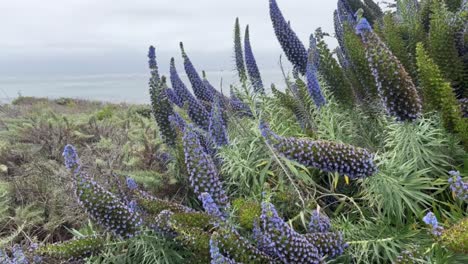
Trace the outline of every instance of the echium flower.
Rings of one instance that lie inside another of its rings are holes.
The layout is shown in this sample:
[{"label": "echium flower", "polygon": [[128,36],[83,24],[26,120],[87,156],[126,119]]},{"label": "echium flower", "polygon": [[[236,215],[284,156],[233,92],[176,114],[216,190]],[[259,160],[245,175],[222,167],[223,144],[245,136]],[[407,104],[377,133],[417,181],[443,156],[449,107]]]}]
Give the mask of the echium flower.
[{"label": "echium flower", "polygon": [[165,236],[167,236],[171,237],[176,236],[176,233],[175,233],[170,225],[170,220],[174,213],[172,211],[168,210],[162,210],[156,217],[154,223],[152,226],[155,231]]},{"label": "echium flower", "polygon": [[205,85],[206,89],[208,89],[213,95],[213,99],[214,101],[215,97],[219,97],[219,102],[222,109],[226,109],[226,105],[228,104],[229,99],[225,96],[219,91],[215,89],[213,85],[208,81],[205,71],[202,71],[203,81]]},{"label": "echium flower", "polygon": [[171,63],[171,70],[170,68],[172,86],[178,95],[183,101],[183,102],[188,104],[188,114],[192,121],[200,127],[204,129],[204,130],[208,130],[209,124],[209,114],[205,108],[187,89],[185,85],[180,78],[175,67],[174,61],[172,58]]},{"label": "echium flower", "polygon": [[269,244],[270,250],[274,251],[279,259],[284,263],[320,263],[320,257],[317,248],[302,235],[293,230],[278,214],[275,208],[271,203],[263,202],[262,205],[262,213],[260,217],[261,221],[261,226],[263,234],[270,243]]},{"label": "echium flower", "polygon": [[137,183],[136,182],[133,178],[127,177],[126,180],[126,184],[128,189],[133,190],[137,189],[138,187]]},{"label": "echium flower", "polygon": [[171,58],[170,65],[170,77],[172,86],[176,94],[183,104],[191,98],[193,98],[193,96],[187,88],[179,76],[179,75],[175,66],[175,62],[174,58]]},{"label": "echium flower", "polygon": [[176,112],[174,112],[174,114],[169,117],[169,121],[170,121],[172,126],[180,131],[184,131],[186,125],[186,121]]},{"label": "echium flower", "polygon": [[308,231],[311,233],[319,233],[328,232],[331,226],[330,221],[330,219],[325,215],[320,213],[319,208],[318,209],[313,211],[311,215],[310,221],[308,227]]},{"label": "echium flower", "polygon": [[442,234],[443,228],[441,225],[440,227],[436,216],[432,212],[428,212],[423,218],[423,222],[425,223],[431,227],[431,233],[435,236],[439,236]]},{"label": "echium flower", "polygon": [[107,230],[120,237],[133,237],[138,231],[142,221],[138,213],[134,211],[125,204],[117,197],[112,193],[108,191],[96,182],[85,175],[80,176],[75,183],[76,187],[75,191],[79,202],[83,207],[90,217]]},{"label": "echium flower", "polygon": [[310,40],[310,45],[307,66],[306,75],[308,91],[310,95],[314,101],[315,105],[320,108],[322,106],[326,104],[326,100],[322,92],[319,82],[317,78],[317,74],[318,68],[317,70],[316,64],[318,64],[317,59],[319,55],[317,51],[315,39],[313,35],[311,35]]},{"label": "echium flower", "polygon": [[348,247],[348,244],[344,241],[343,236],[341,232],[325,232],[323,233],[309,233],[304,235],[309,242],[314,245],[318,249],[318,253],[322,258],[324,257],[333,258],[343,254],[344,250]]},{"label": "echium flower", "polygon": [[149,67],[151,71],[151,78],[150,82],[154,82],[154,85],[157,86],[160,79],[158,69],[156,58],[156,55],[154,46],[150,46],[149,48],[148,55],[148,61]]},{"label": "echium flower", "polygon": [[168,98],[166,90],[167,90],[166,77],[162,76],[159,82],[158,87],[153,86],[150,81],[150,89],[151,103],[154,116],[157,123],[163,139],[166,144],[171,145],[175,145],[175,137],[176,135],[174,129],[170,125],[169,118],[174,112],[173,107]]},{"label": "echium flower", "polygon": [[461,200],[462,201],[468,202],[468,182],[464,182],[460,175],[461,174],[457,171],[450,171],[449,173],[452,177],[447,180],[450,184],[450,188],[454,196]]},{"label": "echium flower", "polygon": [[364,45],[368,62],[375,80],[379,96],[388,114],[395,117],[401,121],[412,121],[416,119],[420,116],[422,108],[421,101],[415,86],[412,80],[400,62],[392,53],[378,35],[373,32],[369,23],[365,18],[361,18],[356,27],[356,33],[360,35]]},{"label": "echium flower", "polygon": [[64,148],[62,155],[64,158],[65,167],[69,170],[73,170],[74,173],[78,173],[80,169],[79,166],[79,159],[76,149],[73,145],[67,144]]},{"label": "echium flower", "polygon": [[361,178],[373,175],[377,170],[373,160],[374,156],[365,149],[346,144],[328,141],[316,140],[316,141],[304,138],[281,137],[272,132],[266,123],[260,123],[260,129],[262,134],[272,146],[277,151],[286,158],[293,160],[303,165],[314,167],[323,171],[330,172],[336,172],[342,175],[348,176],[352,179]]},{"label": "echium flower", "polygon": [[212,237],[209,242],[210,248],[210,252],[211,260],[210,264],[236,264],[236,262],[235,261],[224,256],[220,253],[220,251],[217,240]]},{"label": "echium flower", "polygon": [[183,59],[184,59],[184,66],[187,76],[189,80],[192,85],[193,91],[195,95],[199,100],[207,102],[212,102],[213,100],[213,94],[208,90],[206,88],[202,80],[185,51],[183,45],[181,41],[180,46],[181,50]]},{"label": "echium flower", "polygon": [[208,132],[213,141],[215,142],[217,146],[223,146],[228,144],[229,143],[228,136],[222,114],[221,109],[222,111],[220,104],[220,98],[216,97],[213,103],[210,118],[210,122]]},{"label": "echium flower", "polygon": [[276,36],[282,48],[288,59],[293,65],[301,74],[305,75],[306,71],[307,63],[307,52],[305,47],[296,34],[285,19],[282,13],[277,4],[276,0],[270,0],[269,4],[270,8],[270,15],[275,33]]},{"label": "echium flower", "polygon": [[171,102],[179,107],[183,108],[183,103],[181,99],[178,96],[173,89],[169,88],[166,89],[166,94],[168,98],[170,101]]},{"label": "echium flower", "polygon": [[183,138],[183,142],[185,155],[185,161],[189,175],[190,184],[198,198],[201,199],[200,195],[203,193],[209,193],[213,199],[221,208],[225,208],[228,204],[228,199],[224,190],[215,164],[210,155],[208,154],[200,143],[199,137],[192,125],[188,125],[185,129]]},{"label": "echium flower", "polygon": [[224,217],[219,208],[217,204],[215,203],[210,194],[205,192],[205,193],[200,194],[200,196],[199,196],[202,203],[202,205],[206,213],[219,219],[224,219]]},{"label": "echium flower", "polygon": [[253,52],[250,41],[249,26],[247,25],[244,38],[245,58],[245,62],[250,81],[256,93],[264,93],[264,89],[263,84],[259,70]]},{"label": "echium flower", "polygon": [[247,77],[244,61],[244,60],[241,35],[239,22],[239,18],[236,18],[234,30],[234,54],[236,65],[236,69],[237,69],[240,80],[242,82],[246,81]]},{"label": "echium flower", "polygon": [[13,254],[12,264],[27,264],[29,263],[24,253],[22,248],[17,244],[15,244],[12,249],[12,256]]},{"label": "echium flower", "polygon": [[353,11],[347,0],[338,0],[337,5],[337,14],[339,18],[341,23],[344,25],[345,23],[350,25],[351,26],[355,26],[356,22],[356,19]]}]

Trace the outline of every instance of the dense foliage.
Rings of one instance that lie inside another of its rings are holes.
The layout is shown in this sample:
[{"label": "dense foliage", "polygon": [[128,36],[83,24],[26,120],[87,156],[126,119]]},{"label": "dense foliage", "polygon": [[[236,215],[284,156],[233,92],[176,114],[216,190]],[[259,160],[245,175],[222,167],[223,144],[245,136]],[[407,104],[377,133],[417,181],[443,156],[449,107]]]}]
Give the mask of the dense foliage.
[{"label": "dense foliage", "polygon": [[468,263],[468,134],[466,86],[467,70],[467,27],[468,5],[466,1],[423,0],[398,0],[383,11],[373,0],[339,0],[334,15],[335,35],[339,46],[332,51],[325,40],[332,36],[319,28],[309,37],[307,49],[296,34],[275,0],[268,0],[273,31],[293,69],[291,73],[283,70],[284,84],[272,85],[271,92],[264,86],[255,57],[255,39],[247,26],[243,37],[239,18],[234,25],[234,60],[240,82],[232,85],[228,96],[209,83],[204,72],[199,72],[181,44],[182,60],[193,94],[180,77],[173,58],[170,63],[169,80],[159,73],[155,47],[149,48],[149,106],[116,105],[62,98],[54,100],[20,97],[11,104],[0,106],[0,263],[271,263]]}]

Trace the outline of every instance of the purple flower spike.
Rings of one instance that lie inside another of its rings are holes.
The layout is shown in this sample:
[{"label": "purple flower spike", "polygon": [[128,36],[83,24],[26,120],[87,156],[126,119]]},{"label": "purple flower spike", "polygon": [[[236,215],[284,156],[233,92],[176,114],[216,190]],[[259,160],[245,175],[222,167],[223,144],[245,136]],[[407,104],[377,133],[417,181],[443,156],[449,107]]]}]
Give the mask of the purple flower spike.
[{"label": "purple flower spike", "polygon": [[160,77],[159,76],[157,63],[156,59],[156,55],[154,46],[150,46],[149,48],[148,55],[148,61],[149,67],[151,71],[152,78],[155,83],[156,86],[160,79]]},{"label": "purple flower spike", "polygon": [[223,188],[219,175],[214,162],[209,154],[208,154],[200,143],[199,136],[194,130],[193,125],[188,125],[185,129],[183,138],[183,142],[185,155],[185,161],[189,175],[189,180],[195,194],[199,197],[203,193],[208,193],[212,198],[221,208],[225,208],[228,204],[228,199]]},{"label": "purple flower spike", "polygon": [[264,88],[260,73],[253,53],[250,42],[249,26],[247,25],[245,33],[244,45],[245,49],[245,62],[247,70],[250,80],[255,92],[260,93],[264,93]]},{"label": "purple flower spike", "polygon": [[240,19],[236,18],[234,33],[234,55],[236,63],[236,66],[241,83],[242,82],[244,82],[247,78],[246,70],[245,68],[243,51],[242,44],[239,20]]},{"label": "purple flower spike", "polygon": [[306,71],[307,63],[307,53],[306,49],[295,33],[291,28],[289,24],[285,19],[282,13],[277,4],[276,0],[270,0],[269,4],[270,8],[270,15],[275,33],[276,36],[282,48],[288,59],[301,74],[305,75]]},{"label": "purple flower spike", "polygon": [[91,218],[107,230],[120,237],[128,238],[133,236],[138,232],[142,222],[142,220],[138,213],[133,210],[127,205],[122,202],[119,198],[112,193],[108,191],[96,182],[88,177],[84,175],[78,179],[77,179],[75,191],[79,202]]},{"label": "purple flower spike", "polygon": [[317,73],[318,69],[316,67],[318,63],[319,57],[316,46],[315,38],[311,34],[311,39],[310,44],[308,61],[307,66],[306,75],[308,91],[310,95],[314,101],[315,105],[319,108],[327,103],[322,92],[319,82],[317,78]]},{"label": "purple flower spike", "polygon": [[191,61],[185,52],[183,45],[183,43],[180,43],[180,47],[182,52],[182,56],[184,60],[184,67],[189,80],[191,82],[194,93],[197,98],[202,101],[208,102],[212,102],[213,100],[213,94],[209,91],[206,88],[201,78],[193,65]]},{"label": "purple flower spike", "polygon": [[296,232],[281,218],[279,216],[275,208],[272,204],[263,201],[262,206],[262,213],[260,217],[261,222],[260,227],[262,230],[263,237],[261,243],[263,245],[267,245],[268,248],[268,252],[274,252],[277,258],[284,263],[320,263],[320,258],[318,250],[313,244],[308,241],[306,237]]},{"label": "purple flower spike", "polygon": [[222,114],[220,105],[219,100],[220,99],[216,98],[213,103],[212,108],[210,119],[209,129],[208,131],[211,137],[217,145],[218,146],[223,146],[228,144],[229,143],[228,136]]},{"label": "purple flower spike", "polygon": [[171,58],[170,65],[170,78],[172,86],[174,90],[174,91],[181,101],[183,104],[191,98],[193,98],[193,96],[187,88],[179,76],[179,75],[175,66],[175,62],[174,58]]},{"label": "purple flower spike", "polygon": [[181,108],[183,107],[183,103],[182,101],[178,96],[173,89],[169,88],[166,89],[166,94],[171,103],[175,104],[176,105]]},{"label": "purple flower spike", "polygon": [[272,145],[275,150],[285,157],[306,166],[310,166],[328,172],[336,172],[342,175],[348,176],[352,179],[367,177],[376,173],[377,169],[373,161],[374,156],[365,149],[355,147],[350,145],[328,141],[292,138],[281,137],[273,133],[265,123],[260,128],[262,134],[266,139],[268,143]]},{"label": "purple flower spike", "polygon": [[66,145],[62,154],[62,155],[64,158],[65,167],[69,170],[71,170],[75,169],[75,173],[77,172],[79,165],[79,159],[78,155],[74,146],[70,144]]}]

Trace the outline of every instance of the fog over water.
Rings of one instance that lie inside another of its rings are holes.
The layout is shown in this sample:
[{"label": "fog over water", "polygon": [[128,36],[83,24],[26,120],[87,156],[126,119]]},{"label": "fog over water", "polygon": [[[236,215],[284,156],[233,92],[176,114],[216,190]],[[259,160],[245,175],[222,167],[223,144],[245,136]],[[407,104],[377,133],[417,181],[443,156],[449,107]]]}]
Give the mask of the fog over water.
[{"label": "fog over water", "polygon": [[[141,103],[147,103],[147,83],[148,75],[146,54],[149,45],[155,45],[162,74],[167,74],[170,58],[175,57],[179,73],[184,73],[178,43],[183,40],[187,52],[199,71],[206,70],[210,81],[218,88],[223,80],[223,89],[227,91],[230,83],[236,83],[232,53],[233,26],[235,18],[239,16],[243,29],[246,24],[250,25],[252,45],[264,82],[268,86],[273,82],[282,86],[279,59],[282,51],[275,37],[269,16],[268,0],[137,0],[133,1],[117,0],[51,0],[45,1],[24,0],[20,1],[0,1],[0,7],[2,11],[0,33],[2,37],[0,44],[0,101],[6,101],[18,95],[52,97],[76,97],[117,102],[121,101]],[[308,42],[309,34],[314,32],[318,26],[327,32],[333,33],[333,12],[337,2],[330,0],[277,0],[285,16],[304,43]],[[332,46],[336,45],[336,41],[328,37],[327,42]],[[283,59],[286,70],[291,66]]]}]

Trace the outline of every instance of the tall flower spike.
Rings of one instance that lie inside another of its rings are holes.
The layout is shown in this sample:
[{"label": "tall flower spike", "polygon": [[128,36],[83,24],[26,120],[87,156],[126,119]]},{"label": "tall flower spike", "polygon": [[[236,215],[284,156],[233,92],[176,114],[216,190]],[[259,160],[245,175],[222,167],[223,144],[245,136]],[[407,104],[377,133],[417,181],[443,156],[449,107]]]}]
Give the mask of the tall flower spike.
[{"label": "tall flower spike", "polygon": [[181,50],[183,59],[184,59],[184,67],[189,80],[192,85],[193,90],[195,95],[199,100],[207,102],[212,102],[213,100],[213,94],[209,91],[206,88],[201,78],[193,65],[191,61],[185,52],[183,45],[181,41],[180,46]]},{"label": "tall flower spike", "polygon": [[213,94],[213,100],[217,97],[220,99],[219,102],[223,110],[224,108],[225,110],[228,99],[228,98],[223,95],[220,91],[216,90],[212,84],[208,81],[205,71],[202,71],[203,81],[204,84],[207,90],[210,91],[211,94]]},{"label": "tall flower spike", "polygon": [[264,89],[263,84],[259,70],[254,56],[250,42],[249,26],[247,25],[244,38],[245,58],[245,62],[247,70],[250,80],[255,92],[260,93],[264,93]]},{"label": "tall flower spike", "polygon": [[175,66],[175,62],[174,58],[171,58],[170,65],[170,77],[172,86],[174,90],[174,91],[181,101],[183,103],[187,101],[191,98],[193,98],[193,96],[187,88],[179,76],[179,75]]},{"label": "tall flower spike", "polygon": [[207,192],[222,209],[228,205],[228,199],[222,186],[217,169],[210,155],[205,152],[205,150],[200,143],[199,137],[195,131],[192,125],[188,125],[185,129],[183,138],[183,142],[185,155],[185,161],[189,175],[190,184],[198,198],[201,199],[200,195]]},{"label": "tall flower spike", "polygon": [[221,110],[219,99],[220,98],[216,97],[213,102],[211,114],[210,119],[209,129],[208,131],[210,136],[218,146],[223,146],[228,144],[229,142],[227,133]]},{"label": "tall flower spike", "polygon": [[188,114],[192,121],[200,127],[204,129],[204,130],[208,130],[209,124],[209,114],[206,110],[204,106],[188,91],[185,85],[180,78],[175,67],[174,60],[175,59],[171,59],[171,70],[170,68],[172,86],[178,95],[183,101],[183,102],[188,104]]},{"label": "tall flower spike", "polygon": [[377,170],[373,160],[374,155],[370,153],[365,149],[346,144],[328,141],[316,140],[292,138],[281,137],[272,132],[264,122],[260,127],[262,134],[273,148],[286,158],[293,160],[303,165],[314,167],[323,171],[330,172],[336,172],[342,175],[348,176],[352,179],[361,178],[373,175]]},{"label": "tall flower spike", "polygon": [[381,40],[378,35],[374,33],[368,21],[363,17],[356,26],[356,33],[360,35],[365,47],[367,59],[376,83],[379,96],[388,114],[395,117],[400,121],[412,121],[416,119],[420,116],[422,108],[421,101],[413,81],[399,61]]},{"label": "tall flower spike", "polygon": [[159,82],[158,87],[155,87],[151,81],[150,84],[150,89],[151,103],[154,116],[157,123],[163,139],[166,144],[170,145],[174,145],[176,140],[176,135],[174,130],[169,121],[169,116],[171,116],[174,112],[172,105],[168,99],[166,89],[167,91],[166,77],[162,76]]},{"label": "tall flower spike", "polygon": [[276,254],[279,259],[284,263],[320,263],[320,257],[317,248],[306,239],[306,237],[296,232],[281,218],[279,216],[275,208],[272,204],[265,202],[262,203],[261,225],[264,237],[270,242],[269,246]]},{"label": "tall flower spike", "polygon": [[138,213],[134,212],[117,197],[113,194],[105,189],[95,181],[84,175],[84,176],[77,179],[76,186],[76,193],[78,200],[90,217],[107,230],[120,237],[133,237],[138,231],[142,221]]},{"label": "tall flower spike", "polygon": [[148,55],[148,61],[149,67],[151,71],[151,75],[152,77],[151,81],[153,81],[157,87],[160,78],[156,59],[156,55],[154,46],[150,46],[149,48]]},{"label": "tall flower spike", "polygon": [[245,67],[244,60],[242,45],[241,33],[240,31],[239,18],[236,18],[234,30],[234,55],[236,64],[236,68],[241,82],[243,82],[247,80],[247,76]]},{"label": "tall flower spike", "polygon": [[313,35],[311,35],[310,40],[310,46],[308,59],[307,66],[306,75],[308,90],[310,95],[313,99],[316,106],[320,108],[322,106],[326,104],[326,101],[322,92],[319,82],[317,78],[317,69],[316,65],[318,60],[319,59],[315,58],[319,56],[317,51],[315,39]]},{"label": "tall flower spike", "polygon": [[306,49],[288,23],[285,19],[282,13],[277,4],[276,0],[270,0],[269,4],[270,8],[270,15],[275,33],[276,36],[282,48],[288,59],[301,74],[305,75],[306,71],[307,63],[307,53]]}]

